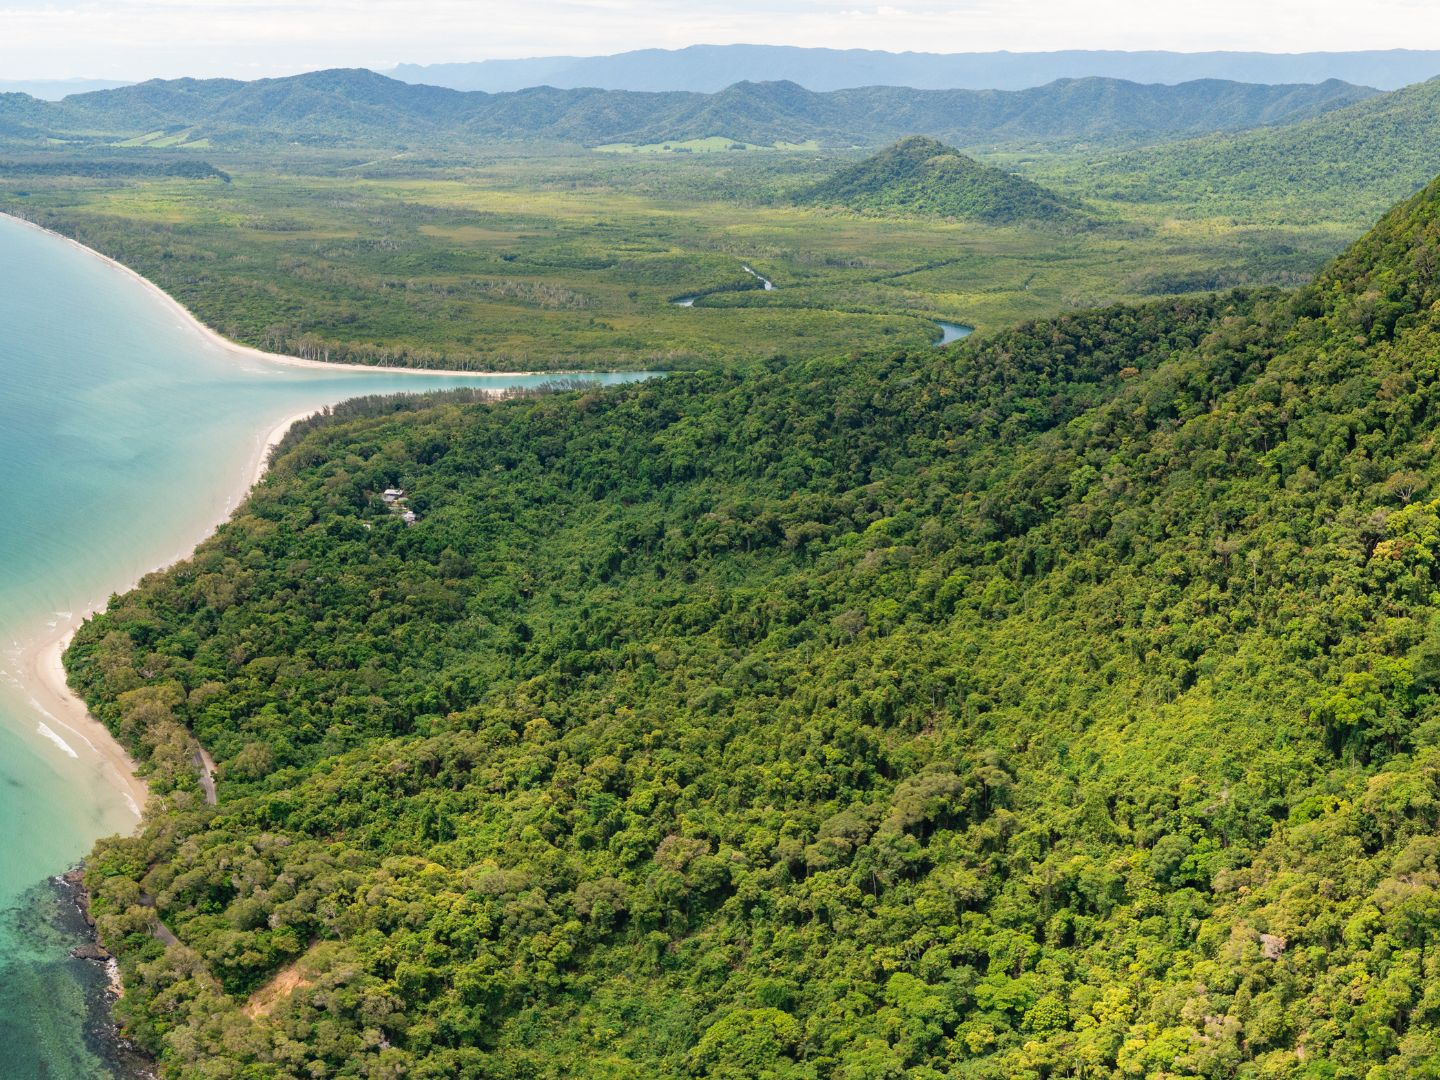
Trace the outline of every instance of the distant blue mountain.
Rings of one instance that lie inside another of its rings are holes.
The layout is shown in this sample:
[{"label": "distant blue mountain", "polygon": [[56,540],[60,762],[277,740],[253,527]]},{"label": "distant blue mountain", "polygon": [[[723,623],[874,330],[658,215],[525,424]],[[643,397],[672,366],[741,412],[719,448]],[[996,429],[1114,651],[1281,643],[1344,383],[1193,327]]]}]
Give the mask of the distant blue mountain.
[{"label": "distant blue mountain", "polygon": [[699,45],[677,50],[646,49],[607,56],[563,56],[426,65],[404,64],[387,73],[400,80],[465,90],[510,91],[539,86],[622,90],[715,92],[740,81],[792,81],[816,91],[883,85],[930,89],[1026,89],[1064,78],[1104,77],[1167,85],[1206,78],[1265,84],[1317,83],[1332,79],[1388,90],[1440,76],[1440,51],[1397,50],[1318,53],[1061,51],[1044,53],[987,52],[944,54],[753,45]]},{"label": "distant blue mountain", "polygon": [[1335,81],[1314,85],[1250,85],[1211,80],[1169,86],[1100,79],[1064,80],[1040,88],[1011,92],[875,87],[816,93],[791,82],[737,83],[715,94],[544,88],[494,94],[403,83],[366,70],[350,69],[247,82],[232,80],[162,80],[45,103],[21,94],[0,94],[0,137],[39,144],[49,137],[123,139],[161,130],[218,143],[290,140],[329,145],[404,145],[541,139],[590,145],[720,136],[761,144],[814,140],[834,146],[871,146],[917,133],[965,146],[1004,141],[1125,138],[1149,141],[1295,122],[1369,100],[1379,92]]},{"label": "distant blue mountain", "polygon": [[58,101],[69,95],[125,87],[133,84],[124,81],[89,79],[64,79],[62,80],[0,80],[0,93],[22,93],[41,100]]}]

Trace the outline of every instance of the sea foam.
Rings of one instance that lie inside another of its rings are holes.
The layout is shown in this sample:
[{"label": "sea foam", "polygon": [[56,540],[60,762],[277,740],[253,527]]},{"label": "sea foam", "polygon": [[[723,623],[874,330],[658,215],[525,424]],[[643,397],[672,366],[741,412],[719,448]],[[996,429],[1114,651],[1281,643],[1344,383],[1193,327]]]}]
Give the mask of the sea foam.
[{"label": "sea foam", "polygon": [[43,722],[37,722],[37,732],[52,742],[72,758],[78,760],[79,755],[70,745]]}]

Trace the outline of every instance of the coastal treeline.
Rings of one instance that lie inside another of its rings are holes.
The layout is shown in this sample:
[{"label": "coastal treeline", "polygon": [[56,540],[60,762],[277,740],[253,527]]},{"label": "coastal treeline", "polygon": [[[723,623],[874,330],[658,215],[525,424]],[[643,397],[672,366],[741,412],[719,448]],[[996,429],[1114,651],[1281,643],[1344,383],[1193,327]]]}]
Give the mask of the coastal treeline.
[{"label": "coastal treeline", "polygon": [[0,160],[0,178],[79,177],[94,179],[170,178],[196,180],[216,179],[228,184],[231,179],[228,174],[209,163],[194,159],[164,160],[136,160],[132,158],[84,159],[65,156],[54,156],[49,158]]},{"label": "coastal treeline", "polygon": [[[86,872],[102,937],[117,952],[126,987],[115,1014],[169,1076],[971,1078],[1090,1076],[1392,1078],[1440,1075],[1440,620],[1440,500],[1431,431],[1440,412],[1440,183],[1436,183],[1299,292],[1249,291],[1068,315],[944,350],[875,351],[504,402],[358,407],[291,440],[249,502],[190,560],[145,581],[83,627],[66,659],[75,686],[149,769],[156,798],[140,836],[103,842]],[[194,775],[192,738],[219,761],[219,805],[205,806]],[[408,528],[381,496],[398,488],[419,519]]]}]

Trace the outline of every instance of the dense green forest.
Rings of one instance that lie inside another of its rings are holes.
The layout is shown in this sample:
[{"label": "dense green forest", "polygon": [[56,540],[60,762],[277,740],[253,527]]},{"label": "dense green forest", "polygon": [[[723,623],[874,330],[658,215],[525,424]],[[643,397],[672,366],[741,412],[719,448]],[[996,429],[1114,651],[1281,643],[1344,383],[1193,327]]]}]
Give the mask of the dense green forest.
[{"label": "dense green forest", "polygon": [[1235,134],[1214,133],[1192,141],[1085,158],[1075,157],[1056,163],[1050,182],[1073,183],[1090,197],[1150,203],[1162,202],[1182,213],[1206,216],[1246,211],[1258,192],[1289,193],[1296,218],[1331,219],[1348,215],[1358,204],[1368,209],[1406,197],[1440,170],[1440,79],[1434,79],[1296,123]]},{"label": "dense green forest", "polygon": [[177,179],[230,181],[229,175],[204,161],[192,159],[146,160],[108,158],[92,159],[51,156],[27,160],[0,160],[0,177],[15,179],[70,177],[97,179],[172,178]]},{"label": "dense green forest", "polygon": [[[857,352],[502,403],[372,402],[293,432],[251,500],[191,559],[146,581],[85,626],[66,658],[74,685],[149,768],[157,799],[141,835],[102,843],[86,873],[101,931],[126,977],[116,1016],[171,1076],[894,1078],[959,1077],[1388,1078],[1440,1076],[1440,623],[1434,615],[1440,518],[1432,427],[1440,407],[1440,181],[1297,292],[1254,290],[1062,315],[955,347]],[[205,806],[192,765],[192,737],[219,761],[219,804]],[[408,529],[378,496],[401,486],[420,520]]]},{"label": "dense green forest", "polygon": [[933,139],[913,135],[854,165],[842,169],[796,197],[800,203],[857,210],[997,222],[1080,220],[1079,215],[1065,207],[1053,193],[1027,180],[980,163]]}]

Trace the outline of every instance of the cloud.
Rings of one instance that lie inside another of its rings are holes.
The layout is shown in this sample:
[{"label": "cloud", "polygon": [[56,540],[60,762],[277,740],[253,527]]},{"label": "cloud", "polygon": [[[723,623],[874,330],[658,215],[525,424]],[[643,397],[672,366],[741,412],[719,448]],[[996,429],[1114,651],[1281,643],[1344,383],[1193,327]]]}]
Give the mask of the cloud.
[{"label": "cloud", "polygon": [[0,0],[0,73],[9,78],[88,76],[135,78],[189,74],[251,77],[332,66],[386,67],[400,61],[429,62],[569,53],[586,55],[638,48],[738,42],[944,52],[1086,48],[1244,49],[1278,51],[1404,47],[1440,49],[1440,6],[1429,0],[1208,0],[1087,0],[892,0],[871,4],[852,0],[731,0],[723,4],[678,0],[227,0]]}]

